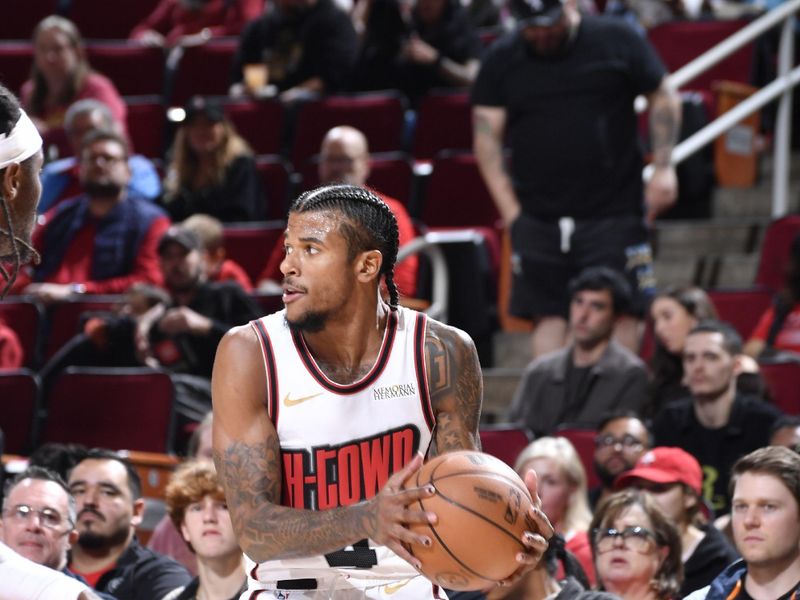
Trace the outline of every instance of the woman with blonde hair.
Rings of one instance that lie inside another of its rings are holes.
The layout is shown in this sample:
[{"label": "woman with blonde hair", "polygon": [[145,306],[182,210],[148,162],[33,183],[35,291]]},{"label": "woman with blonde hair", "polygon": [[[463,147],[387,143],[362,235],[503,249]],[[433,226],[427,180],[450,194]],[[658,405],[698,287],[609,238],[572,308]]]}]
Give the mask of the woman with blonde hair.
[{"label": "woman with blonde hair", "polygon": [[173,221],[181,221],[192,215],[200,213],[212,216],[223,222],[250,221],[263,220],[266,215],[266,201],[263,185],[255,164],[252,150],[226,118],[222,107],[217,101],[201,97],[192,97],[185,108],[185,118],[176,134],[164,188],[163,204]]},{"label": "woman with blonde hair", "polygon": [[588,531],[592,516],[588,503],[586,473],[577,451],[568,439],[561,437],[542,437],[532,442],[520,453],[515,464],[515,469],[520,476],[532,468],[536,472],[538,479],[538,492],[542,502],[542,509],[550,520],[555,531],[563,536],[566,541],[566,550],[575,555],[589,578],[590,582],[594,583],[594,573]]}]

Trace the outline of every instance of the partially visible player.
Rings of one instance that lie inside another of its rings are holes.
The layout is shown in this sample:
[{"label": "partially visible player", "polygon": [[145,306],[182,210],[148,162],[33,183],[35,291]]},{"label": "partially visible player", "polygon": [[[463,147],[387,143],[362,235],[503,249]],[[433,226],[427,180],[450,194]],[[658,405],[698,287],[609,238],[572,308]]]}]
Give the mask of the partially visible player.
[{"label": "partially visible player", "polygon": [[[31,259],[38,262],[38,255],[31,245],[31,234],[35,221],[36,209],[41,191],[39,176],[43,161],[42,140],[34,124],[20,107],[18,99],[4,86],[0,85],[0,274],[6,282],[0,293],[1,299],[11,287],[21,265]],[[11,269],[5,263],[12,263]]]},{"label": "partially visible player", "polygon": [[[478,427],[482,396],[482,379],[475,346],[466,334],[399,305],[393,271],[399,242],[396,220],[388,206],[371,192],[355,186],[335,184],[300,195],[290,209],[285,237],[285,257],[282,263],[284,310],[228,332],[218,348],[212,384],[214,408],[214,455],[240,545],[248,558],[249,588],[299,598],[384,598],[421,600],[445,596],[417,572],[418,562],[408,550],[415,545],[430,545],[430,537],[409,531],[408,524],[437,522],[435,515],[408,507],[414,501],[434,494],[429,486],[415,487],[410,479],[422,464],[422,455],[433,456],[456,449],[479,449]],[[531,530],[522,536],[527,552],[520,554],[520,573],[536,565],[553,530],[540,508],[533,471],[525,478],[536,504],[530,515]],[[381,299],[378,285],[383,275],[389,294],[389,303]]]}]

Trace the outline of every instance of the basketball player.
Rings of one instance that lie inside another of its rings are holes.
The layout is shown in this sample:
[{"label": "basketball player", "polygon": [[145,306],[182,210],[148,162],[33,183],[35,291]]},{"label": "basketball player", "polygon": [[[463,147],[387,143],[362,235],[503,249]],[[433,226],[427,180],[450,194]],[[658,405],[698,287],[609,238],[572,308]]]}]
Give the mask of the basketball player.
[{"label": "basketball player", "polygon": [[[16,97],[4,86],[0,85],[0,273],[6,283],[0,292],[1,299],[13,284],[21,264],[32,258],[38,261],[38,256],[31,245],[31,236],[41,189],[38,176],[43,162],[42,139],[31,121],[22,109]],[[6,262],[14,263],[10,273],[7,267]]]},{"label": "basketball player", "polygon": [[[419,575],[410,548],[431,543],[430,537],[412,532],[407,525],[436,522],[436,516],[410,507],[414,501],[432,496],[433,489],[413,486],[413,474],[421,467],[423,453],[429,457],[456,449],[477,449],[482,380],[474,343],[462,332],[399,306],[393,271],[398,247],[397,222],[386,204],[370,192],[356,186],[340,185],[318,188],[299,197],[290,208],[282,264],[284,310],[228,332],[218,348],[212,384],[214,459],[222,479],[237,538],[248,559],[249,591],[243,598],[429,599],[446,597],[437,587]],[[531,510],[532,531],[522,536],[527,552],[519,554],[519,573],[536,565],[553,530],[539,508]],[[389,291],[389,305],[380,298],[378,285],[383,276]],[[525,480],[539,506],[534,473]]]}]

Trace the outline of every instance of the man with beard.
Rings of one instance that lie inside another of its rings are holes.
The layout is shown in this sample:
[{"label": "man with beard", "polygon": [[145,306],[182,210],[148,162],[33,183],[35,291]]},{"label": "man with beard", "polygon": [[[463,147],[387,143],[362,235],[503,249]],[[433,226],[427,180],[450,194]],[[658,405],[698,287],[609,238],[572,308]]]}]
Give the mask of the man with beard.
[{"label": "man with beard", "polygon": [[[1,298],[14,283],[21,264],[36,255],[31,243],[31,236],[41,189],[39,181],[39,172],[43,164],[42,140],[35,126],[20,107],[18,100],[8,89],[0,85],[0,274],[6,283],[0,289]],[[10,271],[5,265],[9,262],[13,263]]]},{"label": "man with beard", "polygon": [[[630,313],[639,318],[655,285],[651,253],[644,217],[651,220],[675,202],[678,181],[670,158],[680,125],[679,96],[667,85],[666,72],[653,47],[624,21],[608,17],[580,16],[576,0],[513,0],[510,4],[518,20],[518,30],[497,41],[487,52],[472,92],[475,155],[486,184],[511,237],[514,278],[509,312],[516,316],[534,320],[533,357],[561,347],[567,342],[566,283],[586,266],[606,265],[626,274],[636,295]],[[650,139],[655,169],[644,190],[642,182],[642,167],[634,100],[641,93],[649,99]],[[638,341],[638,320],[630,317],[618,322],[616,332],[626,347],[635,348]],[[503,147],[506,132],[512,156],[510,173],[506,171]]]},{"label": "man with beard", "polygon": [[63,201],[44,215],[43,223],[34,233],[34,245],[44,257],[28,277],[20,277],[16,287],[46,303],[63,301],[81,293],[104,294],[123,293],[135,282],[162,283],[156,253],[158,241],[169,226],[169,219],[161,209],[150,202],[127,196],[127,187],[130,177],[127,142],[115,132],[97,129],[83,139],[80,155],[80,177],[84,193],[72,199]]},{"label": "man with beard", "polygon": [[611,413],[600,422],[595,440],[595,450],[593,460],[594,470],[601,482],[601,485],[589,491],[589,502],[593,510],[608,496],[615,492],[613,485],[618,475],[633,468],[638,460],[652,445],[651,435],[643,421],[635,413],[629,412]]},{"label": "man with beard", "polygon": [[172,591],[187,584],[192,578],[182,565],[140,545],[134,535],[136,526],[141,522],[144,510],[144,501],[141,497],[141,483],[138,475],[131,465],[112,451],[94,448],[73,468],[68,481],[69,488],[77,503],[77,529],[80,536],[72,550],[70,570],[84,577],[94,589],[112,594],[120,600],[159,600]]}]

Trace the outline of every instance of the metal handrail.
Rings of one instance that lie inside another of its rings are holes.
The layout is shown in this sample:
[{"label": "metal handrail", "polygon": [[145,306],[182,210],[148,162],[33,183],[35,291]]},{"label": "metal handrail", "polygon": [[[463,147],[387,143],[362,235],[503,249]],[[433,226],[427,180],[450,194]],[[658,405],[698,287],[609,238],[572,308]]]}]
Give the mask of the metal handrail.
[{"label": "metal handrail", "polygon": [[430,317],[442,322],[447,323],[449,300],[449,272],[447,262],[441,249],[437,243],[438,239],[435,234],[429,233],[413,239],[399,248],[397,256],[398,263],[408,256],[420,253],[424,254],[430,261],[432,277],[432,284],[431,303],[425,311]]}]

